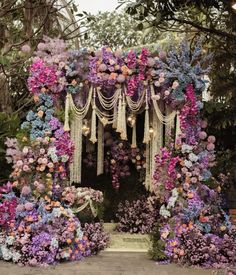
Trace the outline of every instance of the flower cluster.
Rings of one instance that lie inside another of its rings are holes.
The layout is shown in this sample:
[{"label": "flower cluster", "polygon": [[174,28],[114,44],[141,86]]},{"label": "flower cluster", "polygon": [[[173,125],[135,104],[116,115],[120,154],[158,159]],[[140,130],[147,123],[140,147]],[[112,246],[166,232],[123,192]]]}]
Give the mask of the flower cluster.
[{"label": "flower cluster", "polygon": [[89,69],[88,80],[95,85],[108,86],[113,86],[117,83],[121,83],[125,82],[125,78],[129,73],[129,71],[122,58],[122,52],[118,49],[114,54],[112,51],[109,47],[103,47],[101,50],[96,52],[94,57],[90,57]]},{"label": "flower cluster", "polygon": [[22,129],[30,131],[30,139],[33,140],[39,137],[45,137],[45,135],[50,135],[51,133],[51,128],[49,124],[49,123],[53,116],[54,110],[53,106],[54,104],[52,98],[48,94],[42,93],[37,96],[34,97],[34,98],[36,105],[36,111],[30,110],[28,113],[26,117],[26,121],[22,123],[21,127]]},{"label": "flower cluster", "polygon": [[123,54],[119,49],[113,53],[109,47],[104,47],[95,53],[95,56],[91,56],[89,66],[88,79],[92,84],[102,86],[106,88],[120,84],[126,84],[126,95],[133,96],[138,94],[143,91],[145,85],[149,83],[154,83],[156,93],[155,98],[156,99],[162,98],[174,107],[179,106],[184,102],[184,98],[187,85],[192,84],[199,95],[204,89],[206,81],[202,79],[209,71],[209,67],[204,68],[204,64],[208,64],[209,56],[207,56],[201,60],[202,52],[200,44],[198,43],[193,52],[192,56],[189,48],[185,42],[181,44],[181,49],[180,53],[175,50],[170,51],[168,55],[161,50],[158,55],[154,56],[151,55],[146,48],[143,48],[140,53],[130,50],[127,54]]},{"label": "flower cluster", "polygon": [[118,219],[118,224],[116,230],[121,232],[138,233],[146,234],[151,232],[154,227],[155,223],[157,222],[158,214],[157,210],[158,206],[156,198],[152,197],[148,198],[143,195],[141,198],[131,202],[127,201],[118,205],[118,209],[116,215]]},{"label": "flower cluster", "polygon": [[98,254],[101,250],[103,250],[108,246],[109,240],[109,234],[105,232],[102,224],[98,222],[94,223],[84,223],[86,224],[82,225],[82,229],[84,233],[84,237],[85,235],[87,237],[90,244],[90,246],[91,254],[94,255]]},{"label": "flower cluster", "polygon": [[50,90],[54,90],[57,83],[57,77],[55,68],[52,66],[47,66],[43,60],[39,59],[37,59],[30,67],[30,76],[28,79],[28,87],[31,92],[37,94],[41,92],[45,92]]},{"label": "flower cluster", "polygon": [[83,187],[76,188],[73,186],[70,187],[65,187],[62,193],[61,201],[65,203],[68,206],[73,207],[74,211],[79,212],[83,210],[88,206],[89,206],[94,216],[97,216],[97,206],[103,202],[103,194],[101,191],[95,190],[91,188],[86,187],[82,188]]},{"label": "flower cluster", "polygon": [[214,148],[215,150],[215,136],[208,136],[204,130],[207,126],[206,121],[200,120],[199,113],[200,107],[197,101],[192,85],[187,85],[186,98],[186,103],[182,109],[180,115],[181,127],[182,133],[176,143],[175,148],[162,148],[160,154],[156,156],[156,169],[154,173],[154,192],[162,204],[160,211],[163,226],[160,230],[160,234],[161,240],[165,242],[164,251],[165,255],[173,260],[192,265],[197,265],[205,267],[222,267],[235,264],[235,259],[231,254],[228,248],[230,241],[235,248],[235,234],[228,215],[221,209],[221,200],[219,194],[221,190],[221,183],[216,180],[211,174],[210,169],[215,163]]},{"label": "flower cluster", "polygon": [[129,159],[130,153],[130,147],[128,143],[127,142],[119,141],[112,141],[110,151],[107,152],[108,156],[108,158],[106,161],[106,168],[108,172],[110,170],[112,177],[112,184],[115,189],[119,189],[120,185],[120,184],[119,180],[130,175],[130,171],[128,163],[129,163],[130,157]]},{"label": "flower cluster", "polygon": [[13,191],[9,190],[10,193],[6,194],[1,205],[11,197],[15,199],[17,203],[15,210],[15,218],[9,217],[7,218],[8,226],[1,228],[0,244],[1,256],[4,260],[11,260],[22,265],[32,265],[30,266],[54,264],[60,261],[71,260],[79,260],[83,257],[90,255],[89,242],[86,236],[83,235],[79,221],[74,215],[71,210],[62,206],[59,201],[55,201],[46,196],[45,198],[37,199],[29,192],[22,191],[20,197],[17,197]]},{"label": "flower cluster", "polygon": [[38,138],[32,142],[25,137],[21,145],[16,139],[7,139],[6,144],[8,148],[7,149],[6,154],[8,162],[13,164],[13,171],[10,176],[14,179],[14,185],[23,188],[25,184],[31,185],[35,195],[41,195],[45,194],[52,195],[53,182],[55,181],[57,177],[62,180],[66,178],[66,165],[68,161],[71,157],[72,151],[71,149],[68,154],[68,147],[66,153],[64,151],[60,151],[60,145],[61,139],[55,141],[55,138],[51,138],[47,137],[43,138]]},{"label": "flower cluster", "polygon": [[189,264],[197,266],[201,266],[205,268],[213,267],[214,268],[222,268],[231,266],[232,264],[236,262],[235,251],[236,253],[236,237],[232,234],[224,234],[221,239],[218,235],[212,234],[208,234],[204,235],[198,228],[194,227],[193,229],[181,235],[180,239],[181,245],[176,249],[181,256],[181,264]]},{"label": "flower cluster", "polygon": [[59,39],[54,39],[44,36],[43,40],[38,44],[33,63],[30,68],[30,76],[28,79],[28,86],[30,91],[36,94],[43,92],[53,93],[52,95],[57,97],[64,89],[67,84],[67,81],[65,75],[65,70],[67,67],[66,63],[69,55],[67,50],[67,46],[63,40]]}]

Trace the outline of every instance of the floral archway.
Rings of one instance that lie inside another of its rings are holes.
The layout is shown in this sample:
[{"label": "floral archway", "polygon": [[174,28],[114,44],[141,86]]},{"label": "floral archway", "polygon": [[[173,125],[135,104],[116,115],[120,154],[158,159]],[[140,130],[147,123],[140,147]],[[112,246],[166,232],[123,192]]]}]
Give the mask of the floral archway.
[{"label": "floral archway", "polygon": [[[9,162],[14,164],[10,182],[1,188],[1,228],[2,232],[1,249],[3,259],[31,265],[49,264],[63,260],[77,260],[91,253],[91,245],[88,240],[90,236],[85,234],[75,213],[90,204],[95,213],[92,201],[101,201],[101,194],[92,189],[80,190],[70,185],[81,181],[83,138],[88,147],[97,142],[97,175],[104,172],[104,127],[111,125],[120,136],[121,140],[128,140],[127,127],[132,128],[131,146],[134,150],[138,146],[136,132],[137,114],[144,113],[142,141],[145,145],[145,187],[161,203],[159,224],[160,240],[155,244],[159,252],[159,259],[167,258],[185,263],[204,266],[224,266],[235,262],[235,256],[228,250],[229,244],[235,244],[235,237],[229,218],[220,206],[220,187],[223,182],[213,178],[209,170],[214,164],[215,137],[207,135],[203,129],[208,125],[199,115],[203,105],[201,97],[205,87],[205,76],[209,71],[209,56],[204,56],[199,44],[191,54],[187,43],[183,43],[179,52],[174,50],[167,53],[150,54],[146,48],[139,53],[132,51],[123,54],[120,50],[113,52],[108,46],[94,53],[83,50],[68,50],[66,45],[62,40],[45,38],[39,45],[29,70],[28,87],[34,98],[35,108],[29,112],[16,138],[7,140],[7,157]],[[114,175],[112,184],[115,188],[119,188],[119,179]],[[201,240],[199,246],[189,246],[195,239]],[[212,249],[211,254],[202,251],[207,244]],[[64,124],[58,119],[65,108]],[[72,205],[76,201],[80,203],[75,212]],[[81,194],[86,194],[87,200],[81,202]],[[162,139],[169,134],[168,142]]]}]

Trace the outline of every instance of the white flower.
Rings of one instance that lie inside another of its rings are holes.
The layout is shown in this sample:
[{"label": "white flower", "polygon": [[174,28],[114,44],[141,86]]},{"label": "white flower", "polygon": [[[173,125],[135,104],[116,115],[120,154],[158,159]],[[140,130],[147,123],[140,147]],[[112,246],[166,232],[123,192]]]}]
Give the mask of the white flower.
[{"label": "white flower", "polygon": [[193,165],[191,161],[187,160],[185,160],[184,163],[187,168],[193,167],[191,166]]},{"label": "white flower", "polygon": [[56,238],[52,238],[51,242],[51,246],[56,247],[58,247],[58,240]]},{"label": "white flower", "polygon": [[175,204],[178,198],[179,193],[178,192],[176,188],[175,187],[172,191],[172,195],[169,199],[168,202],[167,209],[169,209],[175,206]]},{"label": "white flower", "polygon": [[0,250],[2,254],[2,258],[7,261],[11,259],[12,257],[12,253],[5,245],[1,245],[3,246],[0,246]]},{"label": "white flower", "polygon": [[165,218],[172,216],[171,215],[170,211],[168,211],[165,206],[166,205],[162,205],[159,212],[161,216],[163,216]]},{"label": "white flower", "polygon": [[6,244],[11,245],[13,245],[14,241],[15,238],[12,236],[7,236],[6,240]]},{"label": "white flower", "polygon": [[18,252],[16,251],[12,253],[12,258],[13,262],[18,262],[20,260],[21,256],[22,255]]},{"label": "white flower", "polygon": [[25,146],[22,151],[25,156],[29,151],[28,147]]},{"label": "white flower", "polygon": [[61,208],[53,208],[52,215],[54,217],[60,217],[62,213],[60,209]]},{"label": "white flower", "polygon": [[187,144],[183,144],[181,149],[182,153],[190,153],[192,151],[193,147]]},{"label": "white flower", "polygon": [[189,156],[189,160],[193,162],[196,162],[198,160],[198,156],[193,153],[190,153]]},{"label": "white flower", "polygon": [[62,162],[67,162],[69,158],[69,156],[67,155],[62,155],[61,158]]}]

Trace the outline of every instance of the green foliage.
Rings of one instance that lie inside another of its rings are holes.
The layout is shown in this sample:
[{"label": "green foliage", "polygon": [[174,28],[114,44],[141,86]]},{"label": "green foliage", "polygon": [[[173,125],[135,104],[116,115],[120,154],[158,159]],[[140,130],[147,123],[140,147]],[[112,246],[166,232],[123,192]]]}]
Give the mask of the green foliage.
[{"label": "green foliage", "polygon": [[18,116],[14,115],[10,116],[5,113],[0,112],[0,161],[1,165],[0,176],[0,182],[3,182],[7,180],[10,173],[10,171],[11,167],[7,164],[5,157],[6,151],[5,143],[6,137],[15,137],[17,131],[19,127],[20,121]]},{"label": "green foliage", "polygon": [[152,259],[156,261],[161,261],[166,259],[166,255],[164,253],[165,246],[165,242],[160,239],[160,228],[158,224],[157,223],[151,235],[151,240],[152,246],[150,250],[149,251],[149,255],[151,258]]},{"label": "green foliage", "polygon": [[157,30],[152,28],[147,24],[139,23],[127,14],[123,12],[118,13],[116,12],[99,12],[90,22],[87,26],[88,29],[87,36],[82,39],[82,45],[85,47],[92,47],[97,49],[104,45],[107,45],[113,48],[128,48],[134,46],[138,46],[142,44],[156,43],[158,39],[160,39],[160,34]]},{"label": "green foliage", "polygon": [[216,166],[212,168],[213,175],[218,175],[221,173],[227,174],[230,173],[229,178],[228,184],[235,184],[236,180],[235,168],[236,158],[236,145],[234,141],[236,140],[236,115],[235,117],[236,109],[236,104],[230,104],[226,102],[216,101],[205,102],[204,112],[203,115],[208,121],[208,127],[207,132],[216,136],[216,151],[217,161]]}]

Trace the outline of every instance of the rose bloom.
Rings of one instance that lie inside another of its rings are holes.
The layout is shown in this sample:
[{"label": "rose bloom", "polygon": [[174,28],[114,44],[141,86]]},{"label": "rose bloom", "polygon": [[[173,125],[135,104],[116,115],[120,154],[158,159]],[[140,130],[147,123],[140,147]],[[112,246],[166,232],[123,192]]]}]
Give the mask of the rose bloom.
[{"label": "rose bloom", "polygon": [[201,128],[206,128],[208,123],[207,122],[206,120],[202,120],[201,123]]},{"label": "rose bloom", "polygon": [[50,168],[53,168],[54,166],[55,165],[51,162],[50,162],[46,165]]},{"label": "rose bloom", "polygon": [[202,131],[199,133],[199,138],[203,140],[204,140],[207,136],[206,132]]},{"label": "rose bloom", "polygon": [[186,174],[188,171],[189,170],[185,167],[184,167],[181,169],[182,173]]},{"label": "rose bloom", "polygon": [[213,135],[209,136],[207,140],[208,140],[209,143],[215,143],[216,139],[215,136],[211,136]]},{"label": "rose bloom", "polygon": [[107,66],[105,64],[101,64],[98,69],[100,70],[98,71],[106,71],[107,70]]},{"label": "rose bloom", "polygon": [[24,172],[26,172],[30,170],[29,166],[27,165],[23,165],[23,168],[22,168]]},{"label": "rose bloom", "polygon": [[25,154],[26,155],[29,151],[28,147],[25,146],[22,151],[24,155]]},{"label": "rose bloom", "polygon": [[42,164],[46,164],[45,165],[48,163],[48,159],[47,158],[43,158],[42,160]]},{"label": "rose bloom", "polygon": [[165,81],[165,78],[164,77],[160,77],[159,79],[159,83],[161,83]]},{"label": "rose bloom", "polygon": [[42,158],[39,158],[38,161],[39,164],[43,163],[42,162]]},{"label": "rose bloom", "polygon": [[18,160],[16,163],[16,165],[20,167],[21,166],[23,165],[23,161],[22,160]]},{"label": "rose bloom", "polygon": [[125,76],[120,74],[117,78],[117,82],[122,83],[125,81]]},{"label": "rose bloom", "polygon": [[192,183],[197,183],[197,178],[196,177],[192,177],[191,180]]},{"label": "rose bloom", "polygon": [[45,153],[45,149],[43,148],[40,149],[40,154],[44,154]]},{"label": "rose bloom", "polygon": [[165,96],[169,96],[170,93],[167,89],[164,93]]},{"label": "rose bloom", "polygon": [[178,81],[174,81],[172,85],[172,89],[176,89],[179,85],[179,82]]},{"label": "rose bloom", "polygon": [[46,168],[45,165],[41,165],[39,169],[42,173],[45,169]]},{"label": "rose bloom", "polygon": [[209,151],[213,151],[215,149],[215,145],[213,143],[209,143],[207,146],[207,150]]},{"label": "rose bloom", "polygon": [[42,118],[44,114],[45,113],[41,110],[39,111],[37,112],[39,113],[37,113],[40,118]]},{"label": "rose bloom", "polygon": [[29,158],[28,162],[31,163],[35,162],[34,161],[34,159],[33,158]]}]

